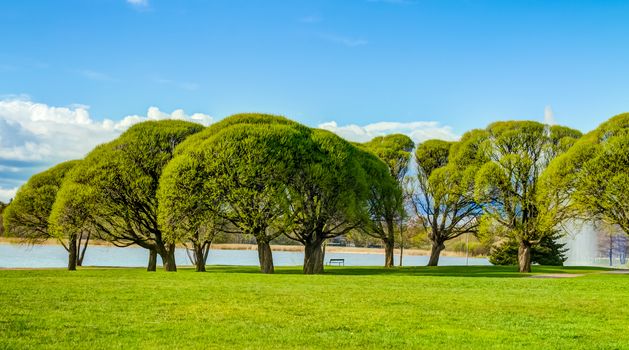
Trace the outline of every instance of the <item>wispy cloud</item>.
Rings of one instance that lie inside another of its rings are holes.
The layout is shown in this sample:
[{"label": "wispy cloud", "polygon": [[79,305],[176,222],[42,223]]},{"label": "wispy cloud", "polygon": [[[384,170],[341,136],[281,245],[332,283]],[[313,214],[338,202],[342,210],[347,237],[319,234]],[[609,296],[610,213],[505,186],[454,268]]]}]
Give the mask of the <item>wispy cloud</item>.
[{"label": "wispy cloud", "polygon": [[83,69],[85,70],[78,70],[77,73],[78,73],[85,78],[90,80],[99,81],[104,81],[111,82],[116,81],[118,80],[114,78],[105,73],[87,69]]},{"label": "wispy cloud", "polygon": [[357,47],[367,45],[368,41],[364,39],[360,38],[354,38],[345,36],[333,35],[321,35],[321,38],[330,42],[348,47]]}]

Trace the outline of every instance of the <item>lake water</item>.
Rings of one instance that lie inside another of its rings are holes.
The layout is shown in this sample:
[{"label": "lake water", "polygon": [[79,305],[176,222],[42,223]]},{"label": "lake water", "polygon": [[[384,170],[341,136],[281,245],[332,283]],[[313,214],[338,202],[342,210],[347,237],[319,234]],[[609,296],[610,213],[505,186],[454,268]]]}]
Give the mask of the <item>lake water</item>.
[{"label": "lake water", "polygon": [[[11,244],[0,244],[0,268],[32,268],[55,267],[66,267],[68,256],[63,247],[55,245],[36,245],[32,246]],[[137,247],[122,248],[107,246],[88,246],[83,266],[103,266],[142,267],[147,265],[148,257],[148,250]],[[231,265],[258,266],[257,250],[210,250],[207,265]],[[346,266],[383,266],[384,254],[356,253],[326,253],[325,260],[336,258],[344,258]],[[288,266],[303,265],[303,252],[293,252],[273,251],[274,265],[279,266]],[[422,266],[427,264],[428,256],[409,256],[404,256],[404,266]],[[439,265],[466,265],[466,257],[448,257],[442,256]],[[177,249],[176,254],[176,261],[179,266],[192,265],[184,249]],[[490,265],[487,259],[481,258],[469,258],[469,265]],[[399,256],[395,256],[397,265]],[[162,260],[158,258],[158,264]]]}]

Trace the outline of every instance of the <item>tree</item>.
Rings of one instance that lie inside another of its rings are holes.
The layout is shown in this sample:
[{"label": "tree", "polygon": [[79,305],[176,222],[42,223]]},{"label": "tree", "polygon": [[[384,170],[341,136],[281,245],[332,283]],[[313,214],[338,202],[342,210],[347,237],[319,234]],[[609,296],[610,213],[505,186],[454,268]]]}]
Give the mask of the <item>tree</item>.
[{"label": "tree", "polygon": [[300,156],[301,160],[290,177],[285,195],[286,210],[284,215],[283,229],[288,237],[304,245],[304,273],[309,274],[322,273],[324,268],[324,245],[326,240],[345,234],[362,225],[365,221],[364,202],[366,198],[366,178],[363,160],[379,163],[381,172],[374,176],[389,176],[385,165],[373,155],[360,150],[331,132],[320,130],[312,130],[309,134],[309,138],[304,140],[302,147],[306,152]]},{"label": "tree", "polygon": [[629,112],[615,116],[578,140],[567,152],[553,160],[543,175],[539,199],[550,209],[544,220],[547,227],[553,227],[572,220],[586,220],[593,221],[600,220],[611,225],[616,225],[629,235]]},{"label": "tree", "polygon": [[183,121],[166,120],[145,122],[134,125],[114,141],[97,147],[76,167],[68,175],[61,188],[51,215],[52,226],[55,232],[71,232],[82,229],[85,225],[95,226],[101,237],[120,247],[138,245],[150,251],[148,271],[155,271],[157,254],[161,256],[166,271],[176,271],[176,265],[174,256],[175,244],[164,239],[157,217],[158,202],[156,194],[163,168],[171,160],[175,147],[187,137],[203,129],[201,125]]},{"label": "tree", "polygon": [[391,175],[397,182],[401,184],[405,177],[408,171],[412,152],[415,147],[415,145],[411,138],[402,134],[391,134],[384,136],[379,136],[364,144],[365,146],[387,164]]},{"label": "tree", "polygon": [[387,183],[390,179],[386,178],[378,180],[384,185],[378,189],[382,190],[378,192],[374,186],[372,189],[372,203],[372,224],[365,226],[367,235],[381,239],[385,247],[385,267],[392,267],[394,263],[393,255],[394,251],[396,226],[401,238],[400,248],[402,256],[404,234],[402,229],[405,216],[404,203],[404,180],[408,170],[414,143],[409,137],[401,134],[394,134],[375,138],[363,145],[388,165],[390,176],[396,181],[397,190],[390,188]]},{"label": "tree", "polygon": [[417,166],[417,193],[413,194],[413,207],[418,220],[423,226],[431,243],[431,255],[427,266],[437,266],[441,252],[445,247],[445,242],[465,234],[475,233],[478,227],[478,218],[480,211],[473,199],[471,193],[475,168],[453,162],[449,164],[450,153],[453,143],[439,140],[428,140],[417,147],[415,154]]},{"label": "tree", "polygon": [[306,155],[302,146],[308,137],[309,129],[282,117],[252,114],[243,114],[230,117],[208,128],[178,148],[176,157],[165,172],[160,197],[165,199],[160,217],[164,227],[168,227],[169,217],[184,218],[181,213],[191,205],[198,207],[198,212],[188,215],[190,227],[200,227],[216,220],[228,224],[243,234],[252,236],[256,239],[261,270],[265,273],[274,273],[274,268],[270,242],[284,232],[279,227],[280,218],[285,211],[283,199],[291,174]]},{"label": "tree", "polygon": [[76,270],[76,265],[81,266],[89,240],[89,231],[81,249],[82,238],[84,231],[70,232],[58,235],[53,234],[49,228],[49,220],[52,208],[57,198],[58,192],[66,175],[81,162],[79,161],[67,161],[31,177],[18,191],[14,199],[4,212],[4,222],[8,235],[16,236],[29,243],[34,244],[55,237],[69,254],[68,270]]},{"label": "tree", "polygon": [[173,242],[181,242],[185,245],[191,243],[193,252],[192,259],[197,272],[205,272],[210,246],[217,233],[222,231],[225,224],[217,214],[221,209],[221,201],[207,196],[204,190],[204,180],[200,175],[204,152],[188,152],[175,157],[165,169],[161,179],[158,194],[159,203],[158,216],[158,221],[166,239]]},{"label": "tree", "polygon": [[520,272],[531,272],[531,248],[547,235],[554,232],[544,227],[541,213],[550,212],[538,198],[539,179],[551,160],[566,149],[580,135],[578,131],[558,126],[549,126],[531,121],[494,122],[479,134],[483,140],[477,150],[484,161],[475,178],[475,199],[482,207],[487,220],[503,226],[506,233],[518,241],[518,263]]}]

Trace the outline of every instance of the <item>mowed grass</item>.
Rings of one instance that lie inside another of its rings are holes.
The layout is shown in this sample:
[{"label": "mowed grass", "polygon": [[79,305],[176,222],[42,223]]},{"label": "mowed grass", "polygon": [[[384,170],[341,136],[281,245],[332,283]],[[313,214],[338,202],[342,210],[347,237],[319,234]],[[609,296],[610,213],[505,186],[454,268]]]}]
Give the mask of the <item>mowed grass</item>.
[{"label": "mowed grass", "polygon": [[390,270],[379,268],[329,268],[324,275],[307,276],[300,273],[300,268],[279,268],[275,275],[264,275],[249,267],[209,267],[208,273],[197,273],[187,268],[175,273],[148,273],[141,269],[106,269],[84,268],[74,272],[59,270],[0,270],[0,348],[19,349],[37,348],[88,349],[113,348],[125,349],[144,348],[237,348],[260,349],[299,348],[379,348],[502,349],[521,348],[544,349],[602,349],[629,348],[629,275],[610,274],[601,269],[534,267],[534,273],[583,273],[583,277],[556,279],[527,278],[515,272],[515,267],[479,267],[397,268]]}]

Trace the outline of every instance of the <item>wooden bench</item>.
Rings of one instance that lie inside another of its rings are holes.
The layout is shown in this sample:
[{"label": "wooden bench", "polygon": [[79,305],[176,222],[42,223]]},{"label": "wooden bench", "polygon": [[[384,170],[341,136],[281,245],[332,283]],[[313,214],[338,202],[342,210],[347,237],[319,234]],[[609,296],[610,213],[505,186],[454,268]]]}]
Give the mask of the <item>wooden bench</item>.
[{"label": "wooden bench", "polygon": [[332,266],[330,265],[344,266],[344,259],[329,259],[328,264],[328,265]]}]

